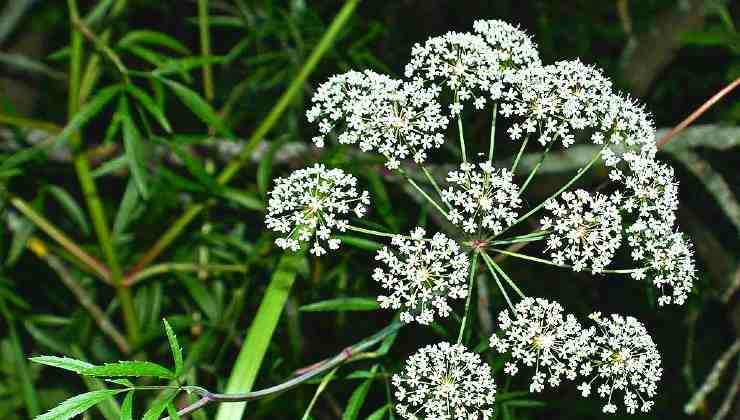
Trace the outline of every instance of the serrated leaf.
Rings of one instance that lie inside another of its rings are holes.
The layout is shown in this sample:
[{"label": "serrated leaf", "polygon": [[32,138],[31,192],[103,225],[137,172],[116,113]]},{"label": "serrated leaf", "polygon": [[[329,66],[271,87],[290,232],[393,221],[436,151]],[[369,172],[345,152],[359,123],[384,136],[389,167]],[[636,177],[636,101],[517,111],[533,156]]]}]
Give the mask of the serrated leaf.
[{"label": "serrated leaf", "polygon": [[102,377],[117,377],[121,376],[134,377],[156,377],[170,379],[175,379],[174,373],[168,369],[155,363],[146,361],[122,361],[114,363],[108,363],[101,366],[97,366],[80,371],[82,375]]},{"label": "serrated leaf", "polygon": [[171,126],[164,113],[154,99],[141,89],[132,84],[128,84],[126,87],[127,91],[131,94],[144,109],[151,114],[157,122],[166,132],[171,133]]},{"label": "serrated leaf", "polygon": [[90,234],[90,228],[84,212],[82,208],[72,196],[65,190],[59,187],[53,185],[48,187],[48,190],[70,216],[79,226],[85,235]]},{"label": "serrated leaf", "polygon": [[95,405],[123,391],[121,390],[99,390],[89,392],[75,396],[63,402],[58,406],[42,415],[35,417],[35,420],[66,420],[78,415],[86,411]]},{"label": "serrated leaf", "polygon": [[214,110],[199,94],[187,87],[177,82],[167,79],[161,79],[164,83],[168,85],[173,92],[180,100],[186,106],[200,119],[210,127],[212,127],[225,136],[232,138],[234,136],[226,126]]},{"label": "serrated leaf", "polygon": [[322,301],[300,307],[300,311],[307,312],[345,311],[371,311],[380,309],[380,306],[375,298],[349,297],[347,298],[340,298]]},{"label": "serrated leaf", "polygon": [[129,114],[127,102],[123,97],[120,102],[121,118],[123,129],[123,133],[125,150],[127,162],[140,194],[144,199],[148,198],[147,176],[145,165],[145,155],[144,146],[141,139],[141,136],[133,120]]},{"label": "serrated leaf", "polygon": [[170,347],[172,353],[175,366],[175,376],[181,376],[183,369],[183,361],[182,350],[179,344],[176,336],[174,332],[169,324],[166,319],[163,319],[164,326]]},{"label": "serrated leaf", "polygon": [[153,402],[149,409],[147,410],[141,420],[158,420],[161,415],[166,409],[168,404],[170,404],[177,394],[176,392],[172,392],[168,395],[162,396]]},{"label": "serrated leaf", "polygon": [[118,41],[118,46],[123,47],[127,47],[136,44],[150,44],[164,47],[184,55],[190,54],[190,50],[176,39],[162,32],[149,30],[137,30],[129,32]]},{"label": "serrated leaf", "polygon": [[133,420],[133,405],[134,391],[132,390],[127,393],[121,406],[121,415],[120,420]]},{"label": "serrated leaf", "polygon": [[29,357],[30,361],[41,364],[71,371],[79,374],[80,373],[85,370],[95,367],[96,366],[87,362],[67,357],[47,356]]},{"label": "serrated leaf", "polygon": [[374,381],[374,374],[377,373],[378,365],[374,365],[371,372],[373,376],[362,383],[352,394],[349,400],[342,417],[342,420],[356,420],[358,417],[361,409],[366,399],[373,381]]}]

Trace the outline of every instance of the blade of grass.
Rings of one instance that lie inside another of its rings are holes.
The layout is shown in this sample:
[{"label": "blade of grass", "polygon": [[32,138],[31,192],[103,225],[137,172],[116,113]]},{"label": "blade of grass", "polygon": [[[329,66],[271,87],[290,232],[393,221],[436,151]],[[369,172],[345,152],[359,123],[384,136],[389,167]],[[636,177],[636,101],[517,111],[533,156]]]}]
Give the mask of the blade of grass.
[{"label": "blade of grass", "polygon": [[[253,386],[268,347],[298,272],[304,261],[304,256],[301,252],[294,254],[283,254],[278,264],[248,332],[231,373],[226,388],[225,393],[249,392]],[[226,420],[242,418],[247,402],[239,402],[230,404],[222,404],[217,413],[216,420]]]}]

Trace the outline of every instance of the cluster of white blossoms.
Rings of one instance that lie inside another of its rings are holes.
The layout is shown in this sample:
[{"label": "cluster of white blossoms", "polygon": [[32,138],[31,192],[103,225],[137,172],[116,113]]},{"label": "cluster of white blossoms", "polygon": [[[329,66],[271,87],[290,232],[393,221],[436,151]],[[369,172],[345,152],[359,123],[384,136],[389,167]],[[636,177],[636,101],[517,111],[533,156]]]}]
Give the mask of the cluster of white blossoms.
[{"label": "cluster of white blossoms", "polygon": [[469,263],[468,257],[463,253],[458,243],[441,233],[437,233],[430,239],[425,239],[425,230],[419,227],[412,231],[409,238],[398,235],[392,238],[393,249],[385,247],[377,252],[376,259],[384,264],[385,268],[376,267],[372,277],[391,293],[387,296],[381,295],[378,300],[382,308],[402,309],[400,319],[407,323],[414,321],[424,325],[431,324],[436,313],[439,317],[447,317],[452,310],[447,300],[465,298],[469,292],[466,281]]},{"label": "cluster of white blossoms", "polygon": [[662,375],[661,358],[656,346],[643,324],[633,317],[623,317],[614,313],[609,317],[603,317],[597,311],[588,317],[596,323],[596,328],[590,328],[587,333],[588,339],[582,341],[588,356],[582,364],[580,373],[585,376],[591,376],[590,380],[582,383],[578,388],[584,397],[590,395],[592,387],[597,385],[597,393],[603,398],[607,398],[607,403],[603,408],[603,413],[616,413],[617,407],[613,400],[615,392],[624,392],[623,402],[628,413],[633,414],[638,410],[648,412],[654,404],[652,398],[657,394],[657,383]]},{"label": "cluster of white blossoms", "polygon": [[306,112],[309,122],[318,121],[320,136],[312,138],[317,147],[323,147],[327,135],[333,131],[339,131],[338,141],[343,144],[358,144],[362,152],[374,151],[384,156],[389,169],[398,169],[401,160],[411,158],[418,163],[425,161],[429,150],[440,147],[444,140],[443,133],[449,121],[443,113],[437,99],[440,89],[434,86],[426,87],[419,81],[400,81],[368,70],[364,72],[352,71],[332,77],[320,86],[312,99],[313,107]]},{"label": "cluster of white blossoms", "polygon": [[[462,108],[470,102],[476,110],[491,105],[493,115],[511,119],[506,133],[511,140],[522,143],[521,154],[532,137],[548,152],[556,142],[568,147],[583,138],[601,148],[567,185],[572,185],[600,156],[614,185],[606,194],[581,190],[561,193],[527,212],[532,215],[543,207],[548,214],[540,219],[541,232],[498,240],[498,236],[517,223],[522,201],[512,170],[496,167],[491,160],[481,163],[464,162],[446,175],[446,184],[440,189],[428,168],[421,167],[447,208],[447,212],[417,184],[411,184],[458,228],[474,252],[486,252],[490,245],[547,239],[547,252],[554,263],[578,271],[629,273],[635,279],[650,281],[660,294],[659,305],[684,303],[692,290],[695,269],[691,244],[675,229],[678,200],[677,183],[672,169],[656,161],[655,129],[649,113],[630,97],[615,92],[609,79],[599,69],[576,60],[542,65],[535,44],[524,31],[503,21],[475,21],[473,33],[450,32],[415,45],[401,80],[368,71],[352,71],[332,77],[317,89],[306,117],[319,125],[314,144],[321,148],[332,135],[341,144],[357,145],[361,151],[378,153],[386,158],[386,167],[397,171],[405,159],[421,165],[445,142],[450,119],[457,119],[461,150],[465,152]],[[509,277],[505,279],[524,299],[514,306],[506,294],[511,310],[499,314],[500,333],[491,336],[490,346],[498,352],[512,354],[503,372],[515,376],[523,366],[534,368],[529,391],[536,392],[585,377],[578,389],[587,397],[593,389],[606,400],[603,412],[616,413],[619,393],[627,413],[650,410],[662,372],[660,355],[642,323],[632,317],[591,315],[594,326],[586,328],[557,302],[525,297]],[[452,313],[451,301],[471,298],[467,279],[474,283],[476,269],[458,242],[439,232],[427,239],[425,229],[418,227],[407,236],[396,235],[375,256],[380,265],[371,275],[387,293],[377,297],[381,307],[399,310],[402,322],[427,325]],[[492,418],[496,388],[488,365],[463,346],[441,343],[425,347],[409,358],[403,373],[393,376],[398,413],[405,419],[466,420]],[[318,256],[340,245],[332,233],[349,229],[348,213],[361,217],[369,204],[369,194],[358,191],[356,179],[340,170],[317,165],[278,180],[268,203],[267,227],[283,234],[276,242],[279,247],[295,250],[316,236],[310,252]],[[623,241],[637,268],[607,270]],[[387,237],[387,233],[352,227],[356,231]],[[512,256],[543,262],[540,258],[508,252]],[[539,168],[539,162],[525,182],[526,186]],[[464,322],[458,337],[464,338]]]},{"label": "cluster of white blossoms", "polygon": [[298,251],[301,242],[308,242],[315,238],[310,251],[313,255],[323,255],[326,251],[324,245],[333,250],[338,249],[341,241],[331,235],[335,231],[344,232],[348,225],[347,215],[352,213],[358,218],[363,217],[370,203],[368,191],[358,191],[356,178],[340,169],[327,169],[323,164],[316,164],[311,167],[294,171],[289,177],[276,179],[275,186],[270,192],[267,213],[265,220],[267,228],[285,235],[275,240],[277,247]]},{"label": "cluster of white blossoms", "polygon": [[490,366],[483,362],[478,354],[467,351],[464,346],[442,342],[421,348],[409,358],[402,373],[393,376],[392,381],[395,388],[395,396],[398,401],[396,409],[400,416],[409,420],[433,419],[442,420],[488,420],[493,418],[496,389]]},{"label": "cluster of white blossoms", "polygon": [[449,184],[448,188],[442,191],[442,198],[452,206],[448,214],[448,220],[452,223],[459,226],[467,233],[475,233],[486,230],[494,234],[498,234],[513,223],[517,217],[517,209],[521,203],[518,186],[513,182],[513,175],[509,170],[496,168],[489,162],[481,162],[476,166],[471,163],[462,163],[459,170],[450,171],[446,179]]},{"label": "cluster of white blossoms", "polygon": [[503,334],[501,337],[494,334],[490,340],[490,346],[500,353],[510,352],[514,361],[507,362],[504,369],[506,373],[513,376],[519,371],[518,362],[530,367],[535,364],[535,371],[530,386],[530,392],[542,392],[546,378],[552,388],[560,384],[563,375],[572,380],[576,378],[582,351],[578,340],[582,333],[582,327],[573,315],[564,316],[562,306],[556,302],[550,302],[544,299],[525,298],[515,306],[514,320],[508,311],[502,311],[499,315],[499,326]]},{"label": "cluster of white blossoms", "polygon": [[622,234],[621,217],[619,212],[620,194],[609,196],[580,189],[573,192],[564,192],[559,199],[551,199],[544,205],[552,217],[543,217],[540,221],[542,229],[551,232],[547,239],[547,247],[554,262],[561,265],[571,265],[574,271],[581,271],[588,268],[594,273],[602,270],[610,263],[621,242]]},{"label": "cluster of white blossoms", "polygon": [[505,372],[511,376],[519,372],[518,363],[536,367],[530,386],[530,392],[542,392],[545,380],[553,387],[560,385],[563,377],[573,382],[579,375],[589,378],[577,387],[584,397],[589,397],[593,386],[597,386],[597,393],[608,401],[603,408],[603,413],[615,413],[617,409],[614,396],[615,392],[624,392],[623,400],[626,411],[632,414],[638,409],[644,412],[649,411],[653,404],[652,398],[656,395],[658,382],[662,376],[661,359],[656,346],[643,325],[637,319],[614,314],[607,318],[596,312],[588,316],[596,323],[596,327],[584,328],[571,313],[564,316],[561,304],[543,299],[526,298],[515,306],[514,319],[507,309],[499,314],[499,326],[502,331],[502,337],[495,334],[490,339],[490,346],[500,353],[510,352],[514,361],[506,363]]}]

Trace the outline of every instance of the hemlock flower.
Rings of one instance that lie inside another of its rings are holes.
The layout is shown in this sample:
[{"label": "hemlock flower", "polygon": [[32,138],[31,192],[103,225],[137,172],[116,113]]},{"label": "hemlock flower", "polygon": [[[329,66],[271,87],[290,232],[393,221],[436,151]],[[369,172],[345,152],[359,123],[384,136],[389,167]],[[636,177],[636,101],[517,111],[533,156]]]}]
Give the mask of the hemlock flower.
[{"label": "hemlock flower", "polygon": [[619,211],[621,194],[615,194],[609,197],[580,189],[573,192],[564,192],[559,199],[550,200],[544,205],[552,217],[542,217],[540,223],[543,230],[552,230],[547,240],[547,247],[554,262],[561,265],[572,265],[575,271],[589,269],[594,273],[603,270],[611,261],[621,242],[621,217]]},{"label": "hemlock flower", "polygon": [[581,365],[580,374],[593,377],[578,387],[584,397],[590,395],[592,387],[596,386],[597,393],[603,398],[608,398],[603,408],[603,413],[613,413],[617,411],[615,392],[624,392],[623,401],[627,412],[633,414],[638,410],[648,412],[653,406],[652,398],[657,394],[657,384],[662,375],[661,358],[656,346],[643,324],[633,317],[623,317],[614,313],[609,317],[602,317],[598,311],[588,317],[598,325],[588,330],[589,339],[582,341],[590,354],[589,360]]},{"label": "hemlock flower", "polygon": [[487,230],[494,234],[499,233],[515,222],[517,215],[516,209],[520,206],[521,202],[517,185],[513,183],[513,177],[510,170],[494,168],[490,162],[481,162],[476,166],[471,163],[463,163],[458,170],[449,171],[446,181],[450,184],[448,188],[442,191],[442,198],[453,207],[448,213],[448,218],[450,222],[461,227],[466,233],[475,233]]},{"label": "hemlock flower", "polygon": [[462,103],[468,100],[473,100],[476,109],[482,109],[491,90],[502,91],[501,83],[502,73],[500,69],[504,60],[508,58],[508,54],[492,49],[486,41],[478,35],[467,33],[450,32],[441,36],[430,38],[423,44],[415,44],[412,50],[412,58],[405,68],[405,77],[415,80],[443,85],[451,90],[454,96],[450,115],[455,116],[462,110]]},{"label": "hemlock flower", "polygon": [[366,213],[366,206],[370,204],[369,192],[357,190],[357,179],[339,169],[328,169],[322,164],[316,164],[311,167],[294,171],[289,177],[276,179],[274,188],[270,192],[265,222],[269,229],[285,235],[275,240],[277,247],[298,251],[301,242],[313,242],[310,252],[317,256],[326,253],[325,245],[332,250],[338,249],[341,241],[331,234],[335,231],[345,231],[348,225],[347,217],[352,214],[359,218]]},{"label": "hemlock flower", "polygon": [[465,298],[468,293],[467,278],[469,261],[467,256],[462,252],[458,244],[441,233],[436,233],[431,240],[424,238],[426,231],[419,227],[411,232],[410,239],[399,235],[392,238],[392,246],[383,248],[377,252],[376,257],[385,267],[374,269],[373,279],[381,284],[391,294],[378,296],[378,300],[382,308],[403,309],[400,316],[402,321],[408,323],[414,321],[426,325],[433,321],[435,314],[441,317],[447,317],[451,311],[448,300]]},{"label": "hemlock flower", "polygon": [[390,169],[398,169],[401,160],[412,158],[417,164],[425,161],[429,150],[440,147],[444,140],[444,132],[448,123],[447,117],[443,115],[437,99],[440,89],[434,86],[426,87],[419,81],[401,81],[368,70],[363,73],[352,71],[331,78],[320,86],[312,99],[313,107],[307,111],[308,122],[318,122],[320,135],[312,138],[317,147],[323,147],[327,134],[337,130],[339,144],[358,144],[361,150],[367,152],[372,151],[382,154],[387,160],[386,166]]},{"label": "hemlock flower", "polygon": [[488,420],[493,418],[496,386],[491,374],[491,368],[481,360],[479,355],[468,351],[464,346],[444,342],[423,347],[409,358],[402,373],[393,375],[392,381],[395,388],[396,410],[401,417],[410,420],[434,419],[457,420]]},{"label": "hemlock flower", "polygon": [[544,388],[545,379],[551,387],[559,386],[563,376],[570,380],[576,379],[579,365],[585,355],[580,344],[582,327],[573,315],[563,313],[563,307],[558,303],[539,298],[535,299],[527,297],[515,306],[514,318],[510,316],[509,310],[502,311],[499,315],[499,327],[504,335],[500,336],[494,334],[490,340],[490,346],[500,353],[510,352],[514,361],[505,364],[505,372],[513,377],[519,370],[519,363],[529,367],[535,365],[535,371],[530,386],[530,392],[541,392]]},{"label": "hemlock flower", "polygon": [[525,67],[541,65],[537,46],[527,34],[517,26],[512,25],[500,20],[476,20],[473,26],[475,32],[484,38],[493,50],[497,52],[499,62],[499,66],[502,73],[518,70]]}]

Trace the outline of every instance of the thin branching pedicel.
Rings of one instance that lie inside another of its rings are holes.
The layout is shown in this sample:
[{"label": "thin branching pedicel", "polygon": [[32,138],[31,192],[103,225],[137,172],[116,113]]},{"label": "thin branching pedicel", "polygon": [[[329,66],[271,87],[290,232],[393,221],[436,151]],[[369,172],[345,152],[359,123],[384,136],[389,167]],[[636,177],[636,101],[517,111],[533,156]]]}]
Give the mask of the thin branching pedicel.
[{"label": "thin branching pedicel", "polygon": [[467,351],[464,346],[441,342],[421,349],[409,358],[402,373],[393,376],[392,380],[396,390],[395,395],[399,403],[395,406],[400,416],[409,420],[434,419],[463,420],[488,420],[493,418],[496,386],[491,374],[491,368],[481,360],[480,355]]},{"label": "thin branching pedicel", "polygon": [[357,217],[362,217],[366,212],[366,206],[370,204],[368,191],[358,191],[356,178],[338,169],[328,169],[323,165],[317,164],[312,167],[295,171],[287,178],[278,178],[270,195],[267,213],[265,220],[267,227],[285,235],[275,240],[276,245],[284,249],[299,250],[301,242],[309,242],[315,237],[310,252],[315,255],[323,255],[326,251],[324,245],[333,250],[338,249],[341,241],[331,235],[335,231],[345,232],[349,223],[345,217],[352,213]]},{"label": "thin branching pedicel", "polygon": [[463,299],[468,295],[467,278],[469,261],[467,256],[462,252],[458,243],[437,232],[430,240],[424,238],[426,231],[422,228],[416,228],[410,235],[410,239],[402,236],[393,236],[391,248],[385,247],[377,252],[376,259],[383,264],[384,268],[375,268],[372,278],[392,293],[388,295],[382,295],[377,298],[382,308],[402,309],[400,317],[402,321],[408,323],[414,321],[424,325],[430,324],[435,319],[435,314],[441,317],[447,317],[452,310],[447,299]]}]

